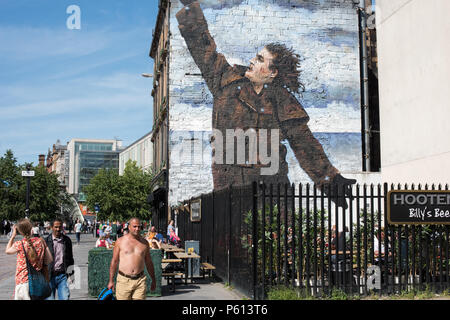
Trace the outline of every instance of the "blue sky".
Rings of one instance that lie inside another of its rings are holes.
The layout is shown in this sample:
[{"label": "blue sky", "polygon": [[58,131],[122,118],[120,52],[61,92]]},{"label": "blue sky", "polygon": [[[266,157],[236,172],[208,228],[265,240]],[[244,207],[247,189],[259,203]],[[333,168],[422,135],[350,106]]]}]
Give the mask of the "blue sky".
[{"label": "blue sky", "polygon": [[[153,29],[155,25],[158,0],[32,0],[0,0],[0,155],[4,154],[7,149],[12,149],[19,163],[30,162],[38,163],[38,154],[46,154],[58,138],[64,144],[73,138],[113,139],[119,137],[125,146],[130,144],[150,131],[153,123],[152,115],[151,78],[142,78],[141,73],[153,73],[153,61],[149,56]],[[69,30],[65,22],[71,15],[65,11],[71,5],[79,6],[81,13],[81,30]]]}]

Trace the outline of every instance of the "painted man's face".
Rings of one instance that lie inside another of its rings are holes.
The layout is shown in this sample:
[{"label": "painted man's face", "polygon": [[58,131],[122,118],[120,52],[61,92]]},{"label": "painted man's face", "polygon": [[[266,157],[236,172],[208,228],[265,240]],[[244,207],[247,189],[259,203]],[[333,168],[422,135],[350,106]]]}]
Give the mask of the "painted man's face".
[{"label": "painted man's face", "polygon": [[253,83],[259,85],[271,83],[277,74],[277,70],[271,70],[269,67],[274,57],[266,48],[263,48],[256,56],[250,60],[250,65],[248,70],[246,71],[245,76]]}]

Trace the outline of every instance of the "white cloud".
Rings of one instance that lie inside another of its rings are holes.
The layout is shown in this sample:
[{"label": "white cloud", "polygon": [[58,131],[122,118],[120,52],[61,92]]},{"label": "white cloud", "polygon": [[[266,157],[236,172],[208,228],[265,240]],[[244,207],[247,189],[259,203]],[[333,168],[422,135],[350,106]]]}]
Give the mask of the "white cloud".
[{"label": "white cloud", "polygon": [[331,132],[335,133],[344,132],[361,132],[361,112],[350,105],[340,102],[333,101],[325,108],[305,108],[310,118],[308,125],[312,132]]},{"label": "white cloud", "polygon": [[43,57],[50,57],[63,56],[68,57],[83,56],[91,54],[106,48],[109,44],[111,40],[107,35],[105,31],[95,32],[78,32],[66,29],[33,28],[29,27],[0,27],[0,41],[2,45],[0,48],[0,54],[5,58],[13,60],[37,60]]},{"label": "white cloud", "polygon": [[[0,128],[0,154],[8,148],[12,148],[20,162],[29,161],[34,161],[38,154],[43,153],[59,138],[63,143],[74,137],[97,138],[112,138],[117,135],[124,140],[124,145],[130,144],[135,140],[151,130],[152,122],[152,98],[150,94],[151,82],[141,77],[140,74],[119,72],[106,75],[80,77],[66,81],[41,84],[24,84],[20,86],[11,86],[7,88],[0,88]],[[20,95],[26,93],[27,98],[19,101]]]}]

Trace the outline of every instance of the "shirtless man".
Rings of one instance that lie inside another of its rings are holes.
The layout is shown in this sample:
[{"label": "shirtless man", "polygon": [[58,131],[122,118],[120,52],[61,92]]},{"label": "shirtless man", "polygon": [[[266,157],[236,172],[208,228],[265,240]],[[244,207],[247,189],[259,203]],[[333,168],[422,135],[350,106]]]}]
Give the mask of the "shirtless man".
[{"label": "shirtless man", "polygon": [[[148,242],[140,236],[140,229],[141,227],[139,218],[132,218],[128,224],[129,233],[118,239],[115,244],[111,262],[108,289],[115,290],[117,300],[145,300],[146,292],[146,277],[144,271],[145,266],[151,278],[151,291],[156,290],[156,281],[154,273],[154,267],[150,255],[150,248]],[[116,283],[116,288],[114,289],[114,277],[118,268]]]}]

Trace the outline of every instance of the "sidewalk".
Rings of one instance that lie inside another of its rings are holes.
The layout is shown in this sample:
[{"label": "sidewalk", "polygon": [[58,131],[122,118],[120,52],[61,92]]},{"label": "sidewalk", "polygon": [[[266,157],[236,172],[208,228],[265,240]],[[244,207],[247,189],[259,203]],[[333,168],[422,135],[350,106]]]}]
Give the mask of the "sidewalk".
[{"label": "sidewalk", "polygon": [[[193,285],[189,282],[187,285],[181,284],[176,286],[176,290],[174,293],[170,292],[165,279],[162,280],[162,297],[147,297],[147,300],[243,300],[245,297],[236,291],[225,288],[223,283],[209,281],[208,276],[206,280],[194,280]],[[81,274],[79,283],[79,289],[71,289],[71,300],[95,300],[97,299],[88,295],[88,251],[95,246],[96,239],[90,234],[82,234],[80,245],[77,246],[74,233],[67,235],[72,239],[75,264],[79,269]],[[7,256],[4,252],[8,239],[4,236],[0,236],[0,300],[12,300],[13,296],[15,284],[14,278],[16,255]]]}]

